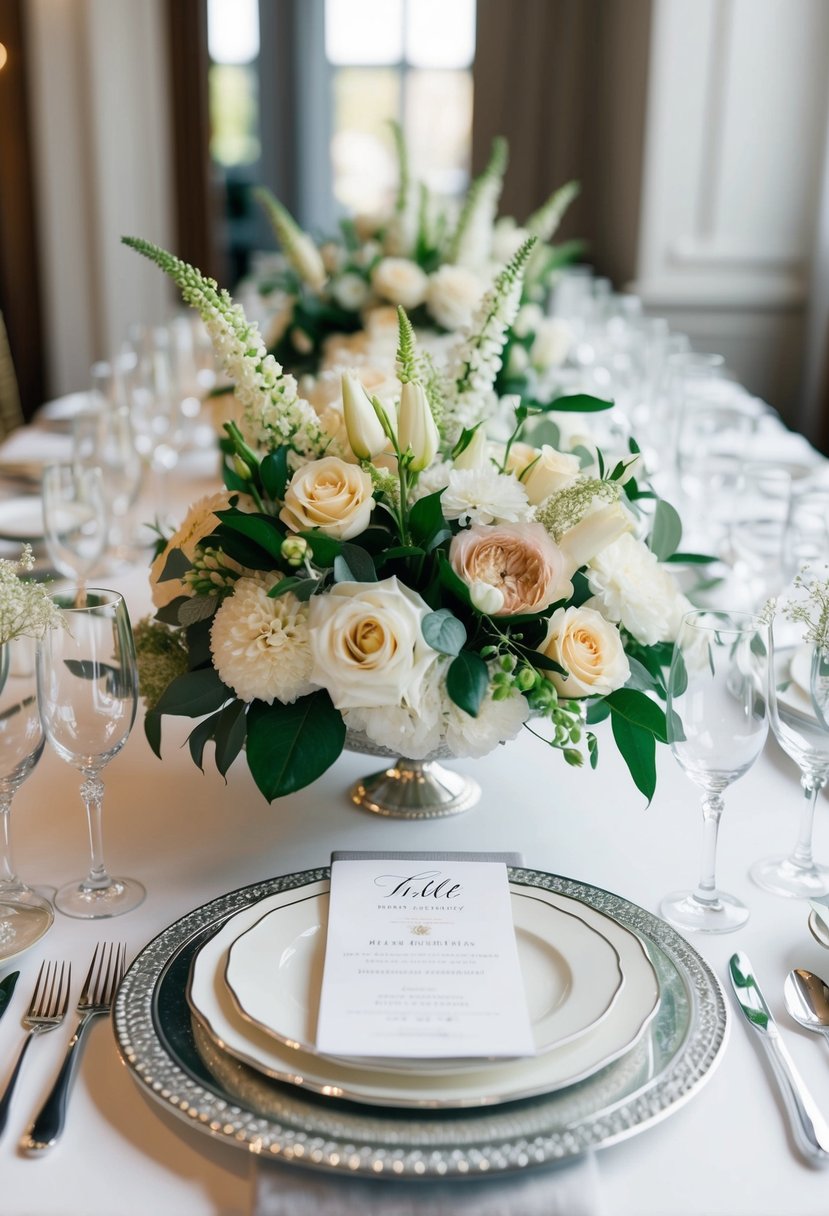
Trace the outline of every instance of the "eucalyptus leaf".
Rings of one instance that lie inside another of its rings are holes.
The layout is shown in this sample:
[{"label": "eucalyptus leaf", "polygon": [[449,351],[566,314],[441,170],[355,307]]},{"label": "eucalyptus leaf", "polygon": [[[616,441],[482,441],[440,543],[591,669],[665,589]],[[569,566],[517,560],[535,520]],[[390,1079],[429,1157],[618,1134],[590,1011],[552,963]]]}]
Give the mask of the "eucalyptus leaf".
[{"label": "eucalyptus leaf", "polygon": [[179,610],[179,623],[184,626],[189,626],[211,618],[217,609],[219,602],[219,596],[195,596],[185,599]]},{"label": "eucalyptus leaf", "polygon": [[259,789],[268,801],[287,795],[310,784],[325,772],[341,753],[345,740],[345,725],[341,715],[334,707],[327,692],[321,690],[300,698],[292,704],[253,702],[247,714],[247,761],[252,775]]},{"label": "eucalyptus leaf", "polygon": [[453,660],[447,671],[446,686],[448,694],[452,701],[473,718],[477,716],[488,687],[488,669],[486,663],[474,651],[462,650]]},{"label": "eucalyptus leaf", "polygon": [[343,543],[340,553],[335,557],[333,562],[334,578],[336,582],[365,582],[369,583],[377,581],[377,574],[373,559],[370,554],[359,546],[348,543]]},{"label": "eucalyptus leaf", "polygon": [[427,614],[421,622],[421,631],[426,642],[437,652],[451,656],[457,656],[467,640],[467,631],[462,622],[448,609],[444,608]]},{"label": "eucalyptus leaf", "polygon": [[678,513],[674,507],[664,499],[659,499],[655,508],[649,542],[649,546],[659,561],[666,561],[676,552],[682,535],[682,524]]},{"label": "eucalyptus leaf", "polygon": [[334,559],[341,551],[343,547],[343,542],[328,536],[320,532],[305,531],[298,534],[307,541],[312,553],[314,562],[319,566],[326,567],[333,567]]}]

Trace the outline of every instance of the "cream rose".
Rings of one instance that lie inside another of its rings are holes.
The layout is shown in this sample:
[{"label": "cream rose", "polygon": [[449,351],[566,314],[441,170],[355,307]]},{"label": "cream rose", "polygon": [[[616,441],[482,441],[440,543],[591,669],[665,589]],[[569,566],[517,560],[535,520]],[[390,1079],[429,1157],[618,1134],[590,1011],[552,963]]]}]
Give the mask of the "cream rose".
[{"label": "cream rose", "polygon": [[374,269],[371,276],[372,286],[377,295],[396,305],[401,305],[408,310],[422,304],[426,296],[428,281],[426,274],[413,262],[405,258],[388,257],[381,260]]},{"label": "cream rose", "polygon": [[374,504],[371,479],[363,470],[336,457],[325,457],[304,465],[292,478],[286,490],[280,518],[292,531],[318,529],[325,534],[337,539],[348,540],[362,533],[368,525]]},{"label": "cream rose", "polygon": [[515,473],[526,491],[530,503],[537,506],[552,494],[574,483],[580,475],[580,463],[577,456],[567,453],[562,453],[546,443],[539,449],[526,444],[516,444],[511,448],[508,459],[508,471]]},{"label": "cream rose", "polygon": [[619,622],[643,645],[652,645],[658,642],[675,640],[683,615],[692,608],[670,572],[660,565],[655,555],[644,543],[626,532],[611,544],[604,547],[591,561],[587,572],[588,582],[596,604],[610,620]]},{"label": "cream rose", "polygon": [[618,629],[598,612],[588,607],[570,607],[557,610],[550,619],[546,636],[538,651],[565,668],[568,673],[567,678],[555,672],[543,671],[544,676],[551,681],[559,694],[568,698],[578,698],[594,695],[603,696],[623,686],[630,677],[630,670]]},{"label": "cream rose", "polygon": [[426,304],[429,312],[438,325],[448,330],[459,330],[470,325],[474,313],[484,293],[485,288],[479,277],[466,267],[445,264],[429,277],[426,295]]},{"label": "cream rose", "polygon": [[483,602],[481,583],[498,590],[504,599],[493,616],[504,616],[541,611],[558,600],[568,597],[573,592],[569,577],[573,572],[564,555],[542,526],[537,523],[524,523],[517,526],[474,526],[457,534],[450,544],[449,557],[453,570],[475,592],[476,602]]},{"label": "cream rose", "polygon": [[370,294],[369,285],[361,275],[353,272],[346,272],[335,280],[331,286],[331,295],[340,306],[347,311],[359,311],[368,301]]},{"label": "cream rose", "polygon": [[337,709],[388,706],[406,706],[418,710],[426,674],[439,656],[423,639],[421,622],[431,609],[417,593],[392,577],[376,583],[338,583],[329,592],[310,601],[311,648],[313,660],[311,681],[327,689]]},{"label": "cream rose", "polygon": [[[224,490],[201,498],[192,504],[178,530],[172,535],[164,548],[152,563],[150,570],[150,583],[152,599],[156,608],[164,607],[177,597],[193,595],[192,589],[178,577],[158,582],[171,551],[178,548],[188,560],[193,561],[199,542],[215,530],[219,523],[216,512],[230,508],[231,492]],[[225,563],[229,568],[240,570],[238,564],[225,557]],[[243,506],[251,501],[245,496],[238,496],[237,505]]]}]

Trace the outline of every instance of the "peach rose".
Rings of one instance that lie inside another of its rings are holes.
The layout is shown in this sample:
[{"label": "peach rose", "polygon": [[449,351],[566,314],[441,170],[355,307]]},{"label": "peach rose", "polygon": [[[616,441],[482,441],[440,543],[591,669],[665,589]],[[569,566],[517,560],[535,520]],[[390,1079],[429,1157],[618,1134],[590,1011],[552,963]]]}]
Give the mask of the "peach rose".
[{"label": "peach rose", "polygon": [[551,604],[572,594],[570,576],[573,572],[562,552],[541,525],[533,522],[514,525],[484,526],[476,525],[455,535],[450,545],[449,558],[455,573],[471,588],[475,588],[476,602],[482,603],[480,583],[495,588],[503,597],[503,604],[493,615],[504,616],[541,611]]},{"label": "peach rose", "polygon": [[359,535],[368,525],[374,504],[371,479],[360,467],[330,456],[305,464],[292,478],[285,493],[284,506],[280,513],[280,520],[295,532],[316,529],[333,538],[347,540]]},{"label": "peach rose", "polygon": [[551,617],[545,641],[539,648],[540,652],[564,667],[568,673],[567,677],[554,672],[543,671],[544,676],[551,681],[560,695],[567,698],[577,698],[595,695],[603,696],[623,686],[630,677],[629,665],[617,627],[593,609],[584,606],[558,609]]}]

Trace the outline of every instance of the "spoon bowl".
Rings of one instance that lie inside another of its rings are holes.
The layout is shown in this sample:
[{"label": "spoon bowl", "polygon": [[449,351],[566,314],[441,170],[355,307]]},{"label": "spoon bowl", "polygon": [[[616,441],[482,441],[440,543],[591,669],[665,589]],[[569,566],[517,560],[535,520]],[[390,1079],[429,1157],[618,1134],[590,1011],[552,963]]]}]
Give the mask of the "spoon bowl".
[{"label": "spoon bowl", "polygon": [[794,1020],[805,1029],[823,1034],[829,1042],[829,987],[820,977],[805,969],[797,968],[790,971],[784,983],[784,999],[787,1011]]}]

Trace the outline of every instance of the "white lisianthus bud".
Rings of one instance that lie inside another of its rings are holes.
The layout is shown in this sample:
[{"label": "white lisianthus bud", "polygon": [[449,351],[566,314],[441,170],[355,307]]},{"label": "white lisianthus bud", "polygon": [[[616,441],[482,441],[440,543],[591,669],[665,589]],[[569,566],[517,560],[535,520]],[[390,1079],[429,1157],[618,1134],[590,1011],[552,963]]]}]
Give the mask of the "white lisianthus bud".
[{"label": "white lisianthus bud", "polygon": [[469,588],[471,602],[478,611],[486,615],[497,615],[504,605],[504,595],[500,589],[482,580],[474,580]]},{"label": "white lisianthus bud", "polygon": [[402,453],[410,452],[412,457],[410,467],[415,472],[421,471],[431,464],[437,454],[440,438],[424,389],[417,381],[410,381],[402,386],[398,424],[398,442]]},{"label": "white lisianthus bud", "polygon": [[369,397],[359,380],[351,373],[346,372],[342,376],[343,415],[349,444],[355,456],[360,459],[371,460],[385,449],[387,441],[386,434]]},{"label": "white lisianthus bud", "polygon": [[251,471],[247,463],[235,452],[232,458],[233,469],[240,478],[246,481],[251,480]]},{"label": "white lisianthus bud", "polygon": [[472,438],[466,448],[454,459],[453,464],[455,468],[466,469],[482,467],[488,458],[488,441],[483,426],[479,425],[475,430]]}]

